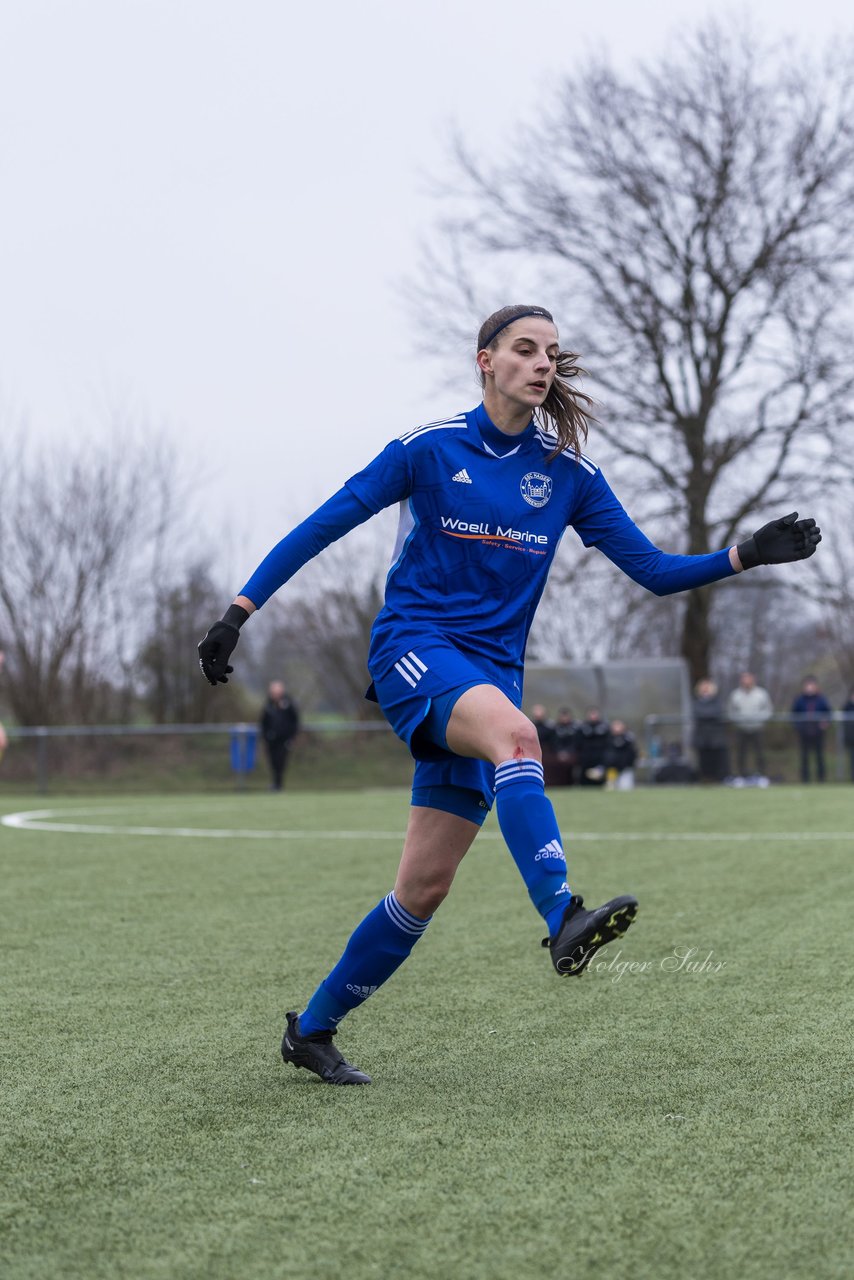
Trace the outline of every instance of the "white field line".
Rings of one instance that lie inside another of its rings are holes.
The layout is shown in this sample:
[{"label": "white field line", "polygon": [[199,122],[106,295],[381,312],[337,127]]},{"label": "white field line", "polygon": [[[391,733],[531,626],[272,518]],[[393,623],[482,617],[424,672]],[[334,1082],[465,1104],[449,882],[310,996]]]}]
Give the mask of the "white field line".
[{"label": "white field line", "polygon": [[[403,840],[403,832],[359,829],[326,830],[284,829],[277,830],[147,826],[129,826],[58,821],[66,810],[38,810],[8,814],[0,817],[0,824],[16,830],[116,836],[177,837],[216,839],[253,839],[276,840],[310,839],[355,840]],[[599,842],[735,842],[746,843],[763,840],[787,842],[816,842],[836,840],[854,841],[854,831],[758,832],[631,832],[605,831],[601,832],[571,832],[566,839],[570,842],[582,841]],[[499,832],[489,831],[481,834],[481,839],[501,839]]]}]

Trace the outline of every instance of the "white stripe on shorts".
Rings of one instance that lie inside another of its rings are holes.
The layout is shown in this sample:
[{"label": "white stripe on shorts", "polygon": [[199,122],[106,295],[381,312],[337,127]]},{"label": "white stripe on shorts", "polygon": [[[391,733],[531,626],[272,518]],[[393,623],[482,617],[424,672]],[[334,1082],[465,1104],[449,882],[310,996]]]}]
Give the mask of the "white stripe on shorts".
[{"label": "white stripe on shorts", "polygon": [[395,663],[395,669],[407,682],[412,688],[417,688],[417,683],[401,665],[400,663]]},{"label": "white stripe on shorts", "polygon": [[422,673],[407,656],[403,656],[400,661],[401,665],[407,669],[417,682],[422,678]]}]

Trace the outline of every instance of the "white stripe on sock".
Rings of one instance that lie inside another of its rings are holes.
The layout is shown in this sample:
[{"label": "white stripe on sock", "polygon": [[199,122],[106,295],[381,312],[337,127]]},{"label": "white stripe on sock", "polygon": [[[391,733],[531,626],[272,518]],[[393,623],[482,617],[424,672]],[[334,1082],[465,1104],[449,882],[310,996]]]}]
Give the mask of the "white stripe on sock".
[{"label": "white stripe on sock", "polygon": [[431,919],[421,920],[414,916],[401,906],[393,892],[386,896],[384,903],[387,913],[394,924],[403,931],[413,935],[420,936],[425,930]]},{"label": "white stripe on sock", "polygon": [[543,766],[540,762],[530,758],[507,761],[496,766],[495,783],[495,788],[523,780],[536,780],[544,784]]}]

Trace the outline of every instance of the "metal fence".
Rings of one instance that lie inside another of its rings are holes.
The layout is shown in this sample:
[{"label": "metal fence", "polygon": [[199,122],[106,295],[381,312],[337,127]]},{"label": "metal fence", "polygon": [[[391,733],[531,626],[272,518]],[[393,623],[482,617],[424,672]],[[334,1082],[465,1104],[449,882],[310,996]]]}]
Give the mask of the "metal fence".
[{"label": "metal fence", "polygon": [[[119,789],[263,789],[268,781],[257,726],[250,723],[213,724],[8,727],[10,745],[0,767],[0,790],[35,789],[43,794],[55,788],[83,790],[113,786]],[[308,721],[303,727],[289,765],[291,786],[319,790],[352,786],[406,786],[411,780],[411,757],[383,720],[339,722]],[[688,715],[645,715],[638,735],[639,759],[636,767],[638,782],[652,782],[659,767],[675,754],[684,761],[694,761],[694,725]],[[796,721],[810,718],[776,713],[767,722],[762,735],[772,781],[795,782],[801,775]],[[825,751],[828,777],[839,781],[854,780],[854,748],[845,745],[846,717],[837,712],[826,718]],[[730,725],[731,747],[735,747],[735,726]]]},{"label": "metal fence", "polygon": [[[264,787],[268,779],[257,726],[251,723],[209,724],[45,726],[6,728],[10,744],[0,770],[0,788],[32,787],[43,793],[58,786],[85,789],[94,785],[113,785],[124,788],[218,789],[227,784],[239,790]],[[350,785],[407,784],[409,771],[409,754],[383,721],[308,722],[302,728],[291,762],[295,785],[321,788]]]},{"label": "metal fence", "polygon": [[[823,717],[785,713],[776,713],[769,717],[761,731],[764,750],[770,765],[768,775],[781,781],[797,781],[800,777],[800,747],[799,728],[803,726],[828,726],[822,734],[827,776],[839,781],[854,780],[854,747],[846,746],[846,734],[852,734],[852,720],[839,712],[833,712]],[[682,760],[693,759],[695,730],[692,716],[650,714],[644,717],[642,738],[643,748],[639,764],[641,773],[652,776],[668,755],[668,748],[678,747]],[[735,760],[738,723],[724,719],[730,748]]]}]

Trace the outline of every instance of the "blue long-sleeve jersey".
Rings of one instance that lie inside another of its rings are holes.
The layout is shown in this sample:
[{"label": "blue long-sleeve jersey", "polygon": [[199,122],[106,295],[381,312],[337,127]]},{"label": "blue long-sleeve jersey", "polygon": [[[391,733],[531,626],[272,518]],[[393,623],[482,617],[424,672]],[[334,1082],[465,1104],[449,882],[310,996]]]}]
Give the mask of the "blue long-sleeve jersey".
[{"label": "blue long-sleeve jersey", "polygon": [[259,607],[304,564],[326,546],[389,505],[400,503],[399,529],[386,584],[385,603],[373,626],[369,665],[372,675],[380,675],[426,632],[443,635],[463,649],[515,667],[522,663],[528,634],[560,539],[568,526],[573,528],[586,546],[595,546],[635,581],[659,596],[701,586],[734,574],[727,549],[694,557],[661,552],[634,524],[593,462],[568,450],[550,458],[557,441],[534,421],[520,436],[510,437],[496,429],[482,404],[470,412],[419,427],[390,443],[370,464],[277,545],[256,570],[241,592]]}]

